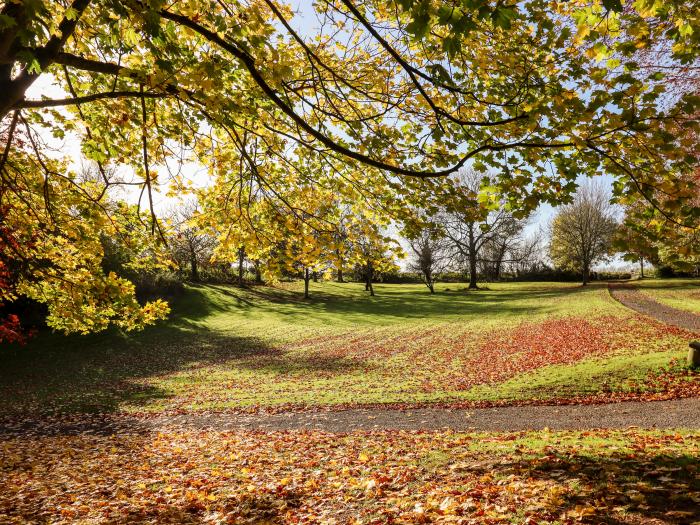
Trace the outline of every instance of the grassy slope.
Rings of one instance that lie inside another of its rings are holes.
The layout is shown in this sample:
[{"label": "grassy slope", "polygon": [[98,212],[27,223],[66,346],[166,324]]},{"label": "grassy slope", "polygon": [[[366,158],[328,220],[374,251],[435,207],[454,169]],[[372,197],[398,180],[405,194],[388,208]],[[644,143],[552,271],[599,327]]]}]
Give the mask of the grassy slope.
[{"label": "grassy slope", "polygon": [[693,313],[700,314],[700,279],[651,279],[638,282],[639,286],[643,289],[644,293],[659,302],[678,309],[689,311]]},{"label": "grassy slope", "polygon": [[[638,335],[642,323],[609,297],[604,286],[581,287],[573,284],[534,283],[492,284],[489,290],[467,293],[461,285],[441,285],[433,297],[420,285],[378,285],[376,298],[366,297],[360,284],[312,284],[313,300],[302,301],[297,284],[283,289],[257,288],[246,290],[223,286],[193,286],[174,305],[172,319],[138,334],[104,333],[86,337],[43,334],[27,347],[6,351],[0,371],[0,413],[53,409],[70,410],[158,410],[166,408],[205,409],[293,403],[319,404],[494,399],[549,396],[562,392],[570,396],[599,390],[606,383],[625,382],[684,354],[685,342],[675,334]],[[482,374],[513,362],[528,364],[529,355],[500,363],[479,362],[484,342],[497,339],[523,323],[530,323],[537,339],[539,323],[570,319],[567,326],[608,318],[608,326],[624,325],[631,335],[608,354],[581,361],[515,373],[475,388],[460,381],[472,373]]]}]

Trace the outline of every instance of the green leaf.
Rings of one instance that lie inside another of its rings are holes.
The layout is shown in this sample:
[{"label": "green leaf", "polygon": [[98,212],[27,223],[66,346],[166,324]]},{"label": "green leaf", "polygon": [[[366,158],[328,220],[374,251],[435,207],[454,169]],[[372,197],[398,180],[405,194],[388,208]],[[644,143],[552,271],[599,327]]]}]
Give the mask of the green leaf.
[{"label": "green leaf", "polygon": [[620,12],[624,9],[622,5],[621,0],[602,0],[603,7],[607,10],[609,11]]},{"label": "green leaf", "polygon": [[429,25],[430,17],[428,13],[424,12],[415,15],[412,21],[406,26],[406,30],[411,34],[417,38],[420,39],[426,36],[429,29]]},{"label": "green leaf", "polygon": [[517,17],[517,10],[510,8],[498,8],[493,11],[491,15],[492,21],[495,27],[499,27],[505,30],[510,29],[512,25],[512,21]]},{"label": "green leaf", "polygon": [[14,18],[10,16],[4,14],[0,14],[0,29],[4,29],[8,28],[13,27],[17,24]]},{"label": "green leaf", "polygon": [[74,8],[72,7],[68,7],[65,12],[64,17],[68,20],[75,20],[79,16],[79,12]]}]

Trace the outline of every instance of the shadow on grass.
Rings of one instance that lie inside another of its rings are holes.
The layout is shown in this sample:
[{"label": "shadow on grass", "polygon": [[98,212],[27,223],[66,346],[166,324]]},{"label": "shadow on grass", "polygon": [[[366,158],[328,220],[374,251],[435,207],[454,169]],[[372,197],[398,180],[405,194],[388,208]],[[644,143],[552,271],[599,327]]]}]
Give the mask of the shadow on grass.
[{"label": "shadow on grass", "polygon": [[171,393],[147,383],[146,379],[220,363],[231,363],[235,367],[291,374],[312,373],[320,376],[331,373],[339,373],[367,367],[362,361],[313,355],[288,355],[283,348],[272,346],[262,338],[238,336],[228,331],[221,332],[210,330],[203,321],[209,316],[231,310],[232,305],[218,300],[194,286],[186,298],[174,301],[171,318],[137,333],[125,333],[112,328],[100,334],[63,336],[59,334],[41,333],[25,347],[14,346],[3,351],[0,357],[0,416],[35,415],[46,413],[77,412],[115,412],[123,402],[133,407],[172,397]]},{"label": "shadow on grass", "polygon": [[[402,458],[388,455],[385,462],[372,465],[379,474],[390,466],[392,472],[401,473],[401,465],[410,470],[410,477],[416,486],[427,485],[436,493],[444,492],[460,502],[467,500],[471,504],[457,513],[465,518],[483,520],[484,507],[496,508],[502,516],[499,522],[523,523],[528,515],[533,523],[584,523],[614,525],[649,524],[690,524],[696,522],[700,515],[695,499],[700,489],[700,459],[690,454],[659,455],[642,450],[633,454],[591,455],[571,453],[560,454],[545,450],[517,458],[499,452],[456,455],[448,453],[443,458],[448,462],[431,468],[402,462]],[[288,523],[295,517],[295,509],[324,511],[335,516],[378,515],[374,523],[392,523],[402,514],[404,523],[414,517],[416,523],[430,521],[397,506],[397,499],[406,496],[406,483],[388,475],[381,492],[369,497],[352,486],[342,485],[330,496],[323,484],[317,489],[249,490],[249,479],[234,476],[209,489],[222,490],[225,495],[206,502],[182,496],[162,498],[159,486],[151,496],[135,496],[119,506],[120,522],[198,523],[215,513],[234,516],[241,523]],[[58,467],[51,463],[38,470],[31,455],[25,460],[13,460],[12,469],[35,471],[28,479],[30,486],[10,485],[4,495],[7,502],[14,502],[6,515],[20,522],[34,522],[38,516],[46,517],[55,512],[55,501],[46,494],[53,487],[66,483],[65,471],[83,473],[83,454],[52,456]],[[72,491],[84,504],[70,507],[71,519],[82,522],[97,501],[117,501],[121,493],[135,491],[133,476],[128,483],[105,483],[104,471],[93,469],[80,476]],[[89,454],[104,455],[108,471],[118,475],[119,469],[134,469],[153,460],[148,444],[152,436],[140,432],[117,456],[107,454],[105,449],[115,446],[115,441],[90,442]],[[307,479],[322,478],[335,467],[336,461],[311,462],[292,466],[305,469]],[[188,458],[188,472],[210,471],[212,458],[198,453]],[[323,449],[324,458],[338,459],[351,468],[360,467],[362,459],[344,456],[331,447]],[[258,435],[260,454],[285,454],[267,444],[264,435]],[[316,442],[313,434],[308,434],[308,449],[313,459],[317,446],[328,447],[324,440]],[[274,486],[277,472],[259,469],[258,477]],[[239,460],[227,460],[227,467],[236,471],[242,465],[251,466],[245,455]],[[190,481],[186,475],[174,476],[172,484]],[[430,497],[427,492],[412,494],[417,502]],[[390,441],[395,448],[401,438],[393,435]],[[162,476],[169,467],[165,463],[157,473]],[[31,490],[32,500],[21,495]],[[259,458],[253,457],[252,465],[260,464]],[[196,439],[208,439],[199,433]]]},{"label": "shadow on grass", "polygon": [[[645,455],[644,449],[634,454],[625,453],[607,456],[560,454],[553,452],[543,456],[486,464],[475,464],[470,473],[478,475],[504,477],[514,474],[531,482],[553,482],[562,487],[575,486],[579,489],[570,493],[564,489],[557,497],[559,501],[552,501],[552,508],[557,515],[570,513],[573,520],[588,523],[612,525],[647,523],[691,524],[700,519],[700,508],[696,502],[700,489],[700,478],[696,475],[700,468],[700,458],[692,455]],[[616,507],[625,509],[622,515],[611,511]]]},{"label": "shadow on grass", "polygon": [[[450,291],[445,291],[442,284],[437,286],[437,293],[433,294],[419,287],[412,287],[407,290],[407,285],[376,285],[376,294],[373,298],[362,292],[362,284],[346,284],[324,283],[323,291],[314,289],[309,299],[304,299],[302,293],[274,288],[254,287],[247,290],[248,295],[257,299],[255,303],[244,306],[241,310],[251,312],[258,311],[278,315],[287,320],[302,320],[318,315],[320,323],[334,323],[340,320],[347,323],[384,324],[395,321],[416,319],[450,317],[478,317],[498,315],[506,317],[550,312],[557,308],[550,303],[553,299],[570,297],[591,291],[597,286],[583,287],[577,284],[552,288],[535,284],[510,290],[486,289],[475,290],[457,289],[452,285],[443,285]],[[234,295],[240,294],[229,289],[221,292]],[[227,287],[215,287],[218,291]]]},{"label": "shadow on grass", "polygon": [[[336,285],[326,282],[323,293],[315,291],[311,300],[304,300],[300,293],[277,288],[261,287],[240,288],[218,285],[189,286],[185,294],[172,302],[173,312],[169,319],[139,333],[127,334],[114,330],[87,336],[65,336],[47,333],[41,334],[26,347],[3,349],[0,358],[0,414],[37,413],[48,411],[116,411],[120,404],[145,405],[159,399],[168,399],[171,394],[148,383],[146,378],[179,372],[203,365],[232,361],[236,366],[276,373],[301,374],[305,372],[320,376],[366,369],[369,365],[361,360],[313,355],[291,355],[267,342],[265,327],[302,325],[313,328],[320,325],[342,326],[387,324],[399,320],[461,316],[489,317],[495,314],[504,317],[547,312],[551,307],[549,299],[582,293],[585,289],[579,286],[549,288],[538,284],[513,290],[440,292],[432,296],[420,287],[380,286],[376,297],[369,297],[362,293],[362,285]],[[246,332],[237,329],[239,323],[261,320],[260,337],[239,335]],[[220,326],[211,320],[223,321]]]}]

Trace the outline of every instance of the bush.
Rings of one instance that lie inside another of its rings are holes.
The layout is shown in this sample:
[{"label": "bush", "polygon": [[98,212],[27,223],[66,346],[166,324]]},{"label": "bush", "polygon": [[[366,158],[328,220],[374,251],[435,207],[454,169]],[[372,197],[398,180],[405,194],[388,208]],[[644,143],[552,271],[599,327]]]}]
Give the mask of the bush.
[{"label": "bush", "polygon": [[184,284],[176,272],[158,272],[156,273],[143,273],[131,278],[135,286],[137,299],[142,302],[158,298],[166,299],[178,296],[184,292]]},{"label": "bush", "polygon": [[[525,272],[512,276],[511,280],[518,281],[534,281],[541,282],[545,281],[560,282],[578,282],[582,280],[581,273],[569,270],[556,269],[552,268],[544,268],[536,271]],[[590,281],[626,280],[632,278],[629,272],[604,272],[591,272],[590,277]]]},{"label": "bush", "polygon": [[414,284],[423,282],[419,273],[413,272],[405,272],[398,271],[394,272],[384,272],[376,276],[375,281],[390,284]]},{"label": "bush", "polygon": [[655,272],[655,276],[661,278],[684,277],[697,277],[700,273],[700,267],[693,271],[685,271],[676,269],[671,266],[667,265],[662,265],[657,267]]}]

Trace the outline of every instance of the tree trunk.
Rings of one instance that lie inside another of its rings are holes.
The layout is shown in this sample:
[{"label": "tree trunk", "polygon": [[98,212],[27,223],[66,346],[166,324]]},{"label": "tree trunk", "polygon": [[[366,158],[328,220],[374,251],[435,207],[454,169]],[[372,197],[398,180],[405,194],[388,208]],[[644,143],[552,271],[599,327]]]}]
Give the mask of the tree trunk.
[{"label": "tree trunk", "polygon": [[640,275],[641,279],[644,279],[644,261],[643,257],[640,257]]},{"label": "tree trunk", "polygon": [[306,267],[304,271],[304,298],[307,299],[309,298],[309,288],[310,276],[310,272],[308,267]]},{"label": "tree trunk", "polygon": [[343,272],[342,268],[338,268],[337,271],[337,282],[340,283],[344,283],[344,279]]},{"label": "tree trunk", "polygon": [[424,272],[425,282],[426,285],[429,289],[431,294],[435,293],[434,292],[434,283],[433,281],[431,272]]},{"label": "tree trunk", "polygon": [[372,283],[373,275],[373,269],[371,264],[369,264],[367,268],[367,275],[366,290],[370,291],[370,296],[375,296]]},{"label": "tree trunk", "polygon": [[475,251],[470,250],[469,259],[469,273],[470,271],[469,280],[469,288],[470,290],[474,289],[478,289],[477,280],[477,260]]},{"label": "tree trunk", "polygon": [[494,270],[494,281],[501,281],[501,270],[503,259],[505,256],[505,245],[499,252],[498,257],[495,263]]},{"label": "tree trunk", "polygon": [[582,285],[585,286],[588,284],[589,278],[589,271],[588,264],[584,264],[583,269],[582,281]]},{"label": "tree trunk", "polygon": [[478,289],[477,280],[477,256],[476,241],[473,230],[474,225],[472,224],[469,229],[468,235],[469,239],[469,284],[468,289],[471,290]]},{"label": "tree trunk", "polygon": [[255,283],[257,284],[261,284],[263,283],[262,276],[259,264],[258,262],[255,262],[254,266],[255,274]]},{"label": "tree trunk", "polygon": [[244,256],[245,253],[243,248],[241,247],[239,250],[239,254],[238,275],[238,282],[239,286],[243,286],[243,278],[244,274],[243,270]]},{"label": "tree trunk", "polygon": [[200,281],[199,280],[198,269],[196,257],[191,257],[190,261],[191,271],[191,281],[196,282]]},{"label": "tree trunk", "polygon": [[315,270],[314,272],[313,270],[312,275],[313,282],[318,282],[318,274]]}]

